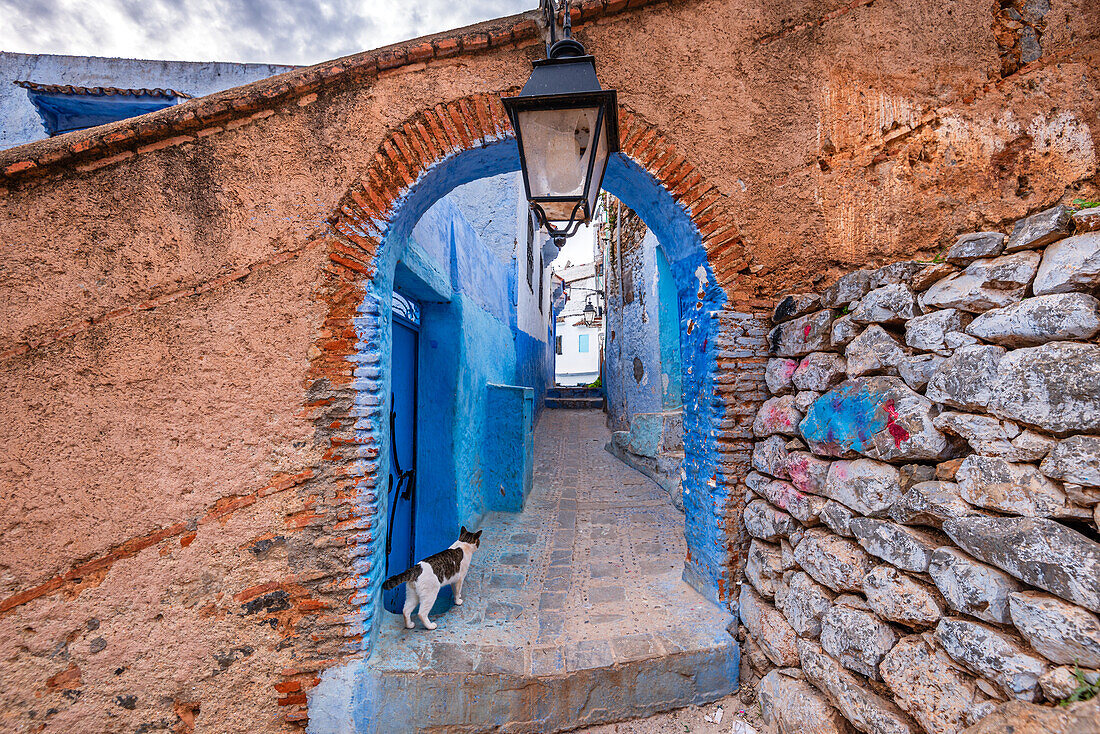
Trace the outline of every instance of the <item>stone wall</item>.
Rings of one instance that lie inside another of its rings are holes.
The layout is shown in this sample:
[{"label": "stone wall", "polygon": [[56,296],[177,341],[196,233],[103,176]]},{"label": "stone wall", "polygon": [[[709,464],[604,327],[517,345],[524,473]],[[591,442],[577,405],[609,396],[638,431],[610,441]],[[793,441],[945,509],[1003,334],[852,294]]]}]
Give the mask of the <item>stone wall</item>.
[{"label": "stone wall", "polygon": [[1006,702],[1016,702],[980,729],[998,732],[994,720],[1021,727],[1025,717],[1055,717],[1023,706],[1064,701],[1079,685],[1074,666],[1094,685],[1100,672],[1100,383],[1100,210],[1055,206],[998,231],[965,234],[932,262],[909,261],[847,274],[820,293],[786,296],[775,307],[766,375],[769,397],[757,415],[744,521],[752,538],[739,601],[747,655],[763,678],[759,691],[765,717],[781,731],[951,733],[975,725]]}]

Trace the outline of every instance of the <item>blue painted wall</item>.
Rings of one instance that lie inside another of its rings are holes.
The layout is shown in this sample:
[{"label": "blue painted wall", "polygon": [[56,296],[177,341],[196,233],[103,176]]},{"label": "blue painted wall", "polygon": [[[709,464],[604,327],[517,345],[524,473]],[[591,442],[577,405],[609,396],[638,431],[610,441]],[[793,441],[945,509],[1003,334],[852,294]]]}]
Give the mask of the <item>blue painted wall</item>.
[{"label": "blue painted wall", "polygon": [[658,246],[655,254],[657,269],[659,350],[660,356],[660,369],[662,388],[662,404],[665,409],[674,409],[682,405],[682,384],[680,350],[680,310],[678,293],[668,260],[662,249]]},{"label": "blue painted wall", "polygon": [[[371,466],[368,451],[378,450],[377,477],[385,477],[389,467],[388,404],[390,329],[390,296],[396,281],[407,292],[441,293],[439,304],[446,303],[450,266],[434,267],[429,258],[409,249],[413,228],[431,206],[456,187],[475,180],[518,170],[518,152],[514,139],[505,139],[460,153],[441,162],[413,186],[396,206],[393,219],[374,223],[386,233],[375,261],[377,267],[355,320],[360,348],[354,359],[354,413],[357,438],[364,446],[358,511],[372,523],[350,537],[357,545],[352,561],[358,595],[375,598],[375,604],[364,606],[354,619],[361,626],[363,651],[371,650],[377,630],[373,617],[380,612],[378,601],[382,579],[386,513],[385,500],[375,491],[376,480],[365,473]],[[717,430],[723,417],[721,401],[714,398],[717,318],[725,299],[708,266],[700,237],[688,215],[654,179],[628,158],[618,154],[611,157],[604,185],[607,190],[640,213],[665,248],[683,307],[681,344],[685,400],[684,413],[686,534],[689,554],[683,576],[709,598],[716,599],[720,590],[728,595],[728,546],[737,539],[724,525],[723,510],[730,500],[725,489],[714,488],[721,468],[716,448]],[[325,673],[332,685],[321,684],[311,696],[311,709],[347,705],[347,691],[337,679],[346,672],[342,667]],[[422,355],[431,352],[424,333]],[[439,331],[437,343],[449,338]],[[455,517],[452,537],[459,524]],[[425,303],[425,313],[435,307]]]}]

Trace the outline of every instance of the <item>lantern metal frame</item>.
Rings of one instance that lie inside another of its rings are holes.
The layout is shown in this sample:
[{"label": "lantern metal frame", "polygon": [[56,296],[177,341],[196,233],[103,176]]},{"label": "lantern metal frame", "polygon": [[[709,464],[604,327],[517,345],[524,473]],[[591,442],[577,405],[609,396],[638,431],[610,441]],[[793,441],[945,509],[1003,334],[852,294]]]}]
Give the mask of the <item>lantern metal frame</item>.
[{"label": "lantern metal frame", "polygon": [[[572,37],[569,1],[564,2],[563,38],[556,40],[556,11],[553,7],[553,0],[543,0],[543,9],[547,12],[552,42],[548,49],[548,58],[534,61],[532,74],[518,96],[501,99],[516,134],[524,185],[529,205],[540,225],[553,239],[559,249],[563,246],[565,238],[575,235],[581,225],[591,223],[595,207],[589,207],[593,184],[600,191],[610,156],[620,150],[616,90],[602,90],[596,77],[594,57],[585,53],[583,45]],[[583,189],[578,196],[532,196],[519,115],[529,111],[582,109],[596,107],[598,111]],[[558,227],[549,218],[543,205],[575,202],[569,218],[563,227]],[[605,125],[607,146],[606,157],[597,176],[595,166]]]}]

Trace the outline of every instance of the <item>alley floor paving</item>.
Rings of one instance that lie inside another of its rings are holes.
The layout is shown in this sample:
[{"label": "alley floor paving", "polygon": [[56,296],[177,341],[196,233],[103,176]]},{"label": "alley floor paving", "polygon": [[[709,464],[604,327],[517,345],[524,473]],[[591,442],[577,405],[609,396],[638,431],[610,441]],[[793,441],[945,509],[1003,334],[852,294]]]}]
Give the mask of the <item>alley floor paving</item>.
[{"label": "alley floor paving", "polygon": [[680,580],[686,551],[683,517],[660,486],[604,451],[610,437],[603,412],[592,410],[545,410],[537,426],[533,490],[522,513],[490,512],[480,526],[485,531],[463,588],[464,603],[435,618],[437,630],[405,630],[400,615],[385,614],[369,666],[383,687],[405,699],[387,716],[412,719],[435,731],[556,731],[633,717],[719,698],[736,688],[737,651],[725,628],[733,618]]}]

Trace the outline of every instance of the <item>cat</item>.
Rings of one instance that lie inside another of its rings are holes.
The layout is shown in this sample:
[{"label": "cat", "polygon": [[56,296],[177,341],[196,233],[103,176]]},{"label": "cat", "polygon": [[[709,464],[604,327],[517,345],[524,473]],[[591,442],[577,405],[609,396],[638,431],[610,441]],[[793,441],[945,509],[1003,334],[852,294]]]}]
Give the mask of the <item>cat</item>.
[{"label": "cat", "polygon": [[419,603],[419,617],[426,629],[434,630],[438,625],[430,621],[428,616],[442,586],[453,585],[456,606],[464,603],[461,594],[463,582],[470,565],[474,551],[480,547],[481,530],[473,534],[462,525],[459,539],[448,548],[421,561],[405,572],[388,578],[383,584],[383,590],[390,590],[402,583],[406,583],[406,597],[403,609],[403,615],[406,629],[412,629],[416,626],[412,618],[412,613]]}]

